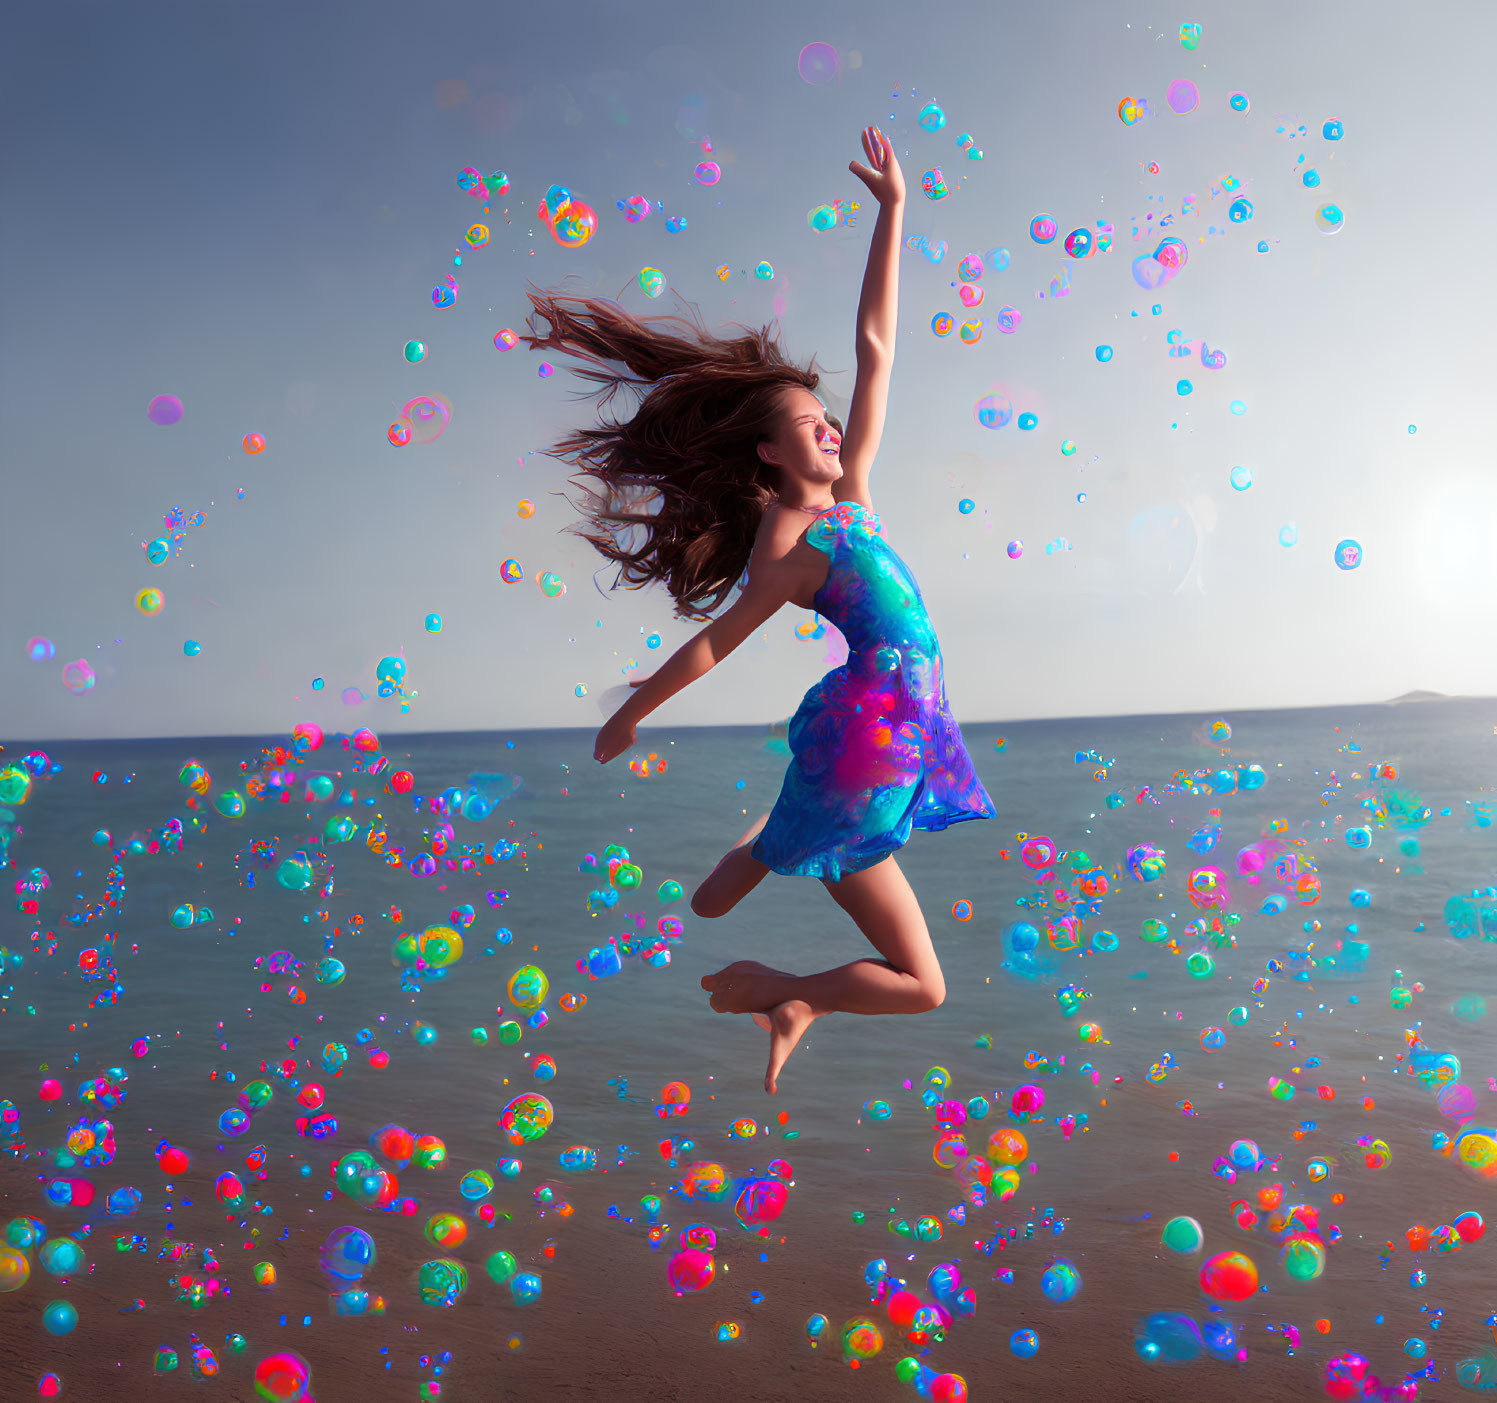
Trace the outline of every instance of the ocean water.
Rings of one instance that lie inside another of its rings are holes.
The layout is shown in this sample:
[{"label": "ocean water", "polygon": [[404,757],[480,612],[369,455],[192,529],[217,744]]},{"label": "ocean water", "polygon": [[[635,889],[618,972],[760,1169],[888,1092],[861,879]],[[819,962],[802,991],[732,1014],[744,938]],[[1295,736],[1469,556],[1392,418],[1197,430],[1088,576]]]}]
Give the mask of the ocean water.
[{"label": "ocean water", "polygon": [[[0,1296],[0,1397],[27,1398],[54,1372],[69,1398],[167,1398],[194,1389],[193,1341],[214,1352],[213,1396],[251,1399],[257,1363],[286,1350],[307,1362],[312,1398],[900,1398],[918,1394],[896,1371],[907,1356],[983,1398],[1318,1397],[1335,1357],[1360,1353],[1379,1384],[1450,1393],[1491,1370],[1491,1244],[1467,1226],[1458,1250],[1412,1252],[1404,1233],[1494,1211],[1493,1184],[1437,1144],[1497,1120],[1491,1024],[1473,1014],[1497,992],[1488,940],[1456,898],[1492,883],[1497,702],[1433,701],[1375,707],[1229,715],[1230,739],[1206,715],[968,725],[964,735],[1000,817],[916,837],[898,857],[921,900],[948,980],[945,1005],[920,1017],[830,1017],[814,1024],[770,1099],[762,1088],[767,1038],[746,1018],[713,1014],[698,979],[737,957],[810,973],[869,952],[818,882],[770,877],[728,917],[706,922],[656,894],[668,879],[690,891],[776,794],[786,756],[763,730],[647,728],[636,751],[651,773],[593,763],[590,730],[400,737],[375,750],[334,735],[297,755],[289,738],[5,745],[0,766],[33,756],[26,802],[8,804],[0,1093],[16,1110],[0,1131],[0,1222],[29,1217],[80,1243],[86,1264],[54,1277],[33,1245],[29,1282]],[[444,1165],[399,1167],[393,1207],[365,1207],[335,1188],[330,1167],[389,1123],[445,1142]],[[927,1277],[954,1263],[972,1305],[913,1343],[889,1317],[887,1276],[936,1305]],[[1233,1327],[1230,1347],[1174,1364],[1140,1357],[1138,1323],[1157,1311]],[[460,926],[465,952],[439,977],[396,963],[396,934]],[[1303,1205],[1326,1262],[1313,1280],[1287,1273],[1273,1205]],[[340,1227],[363,1228],[378,1251],[361,1282],[327,1277],[322,1245]],[[1233,1250],[1256,1263],[1259,1289],[1234,1302],[1203,1293],[1202,1261]],[[687,1229],[715,1234],[711,1283],[677,1296],[669,1266]],[[555,1117],[542,1137],[515,1147],[497,1125],[505,1104],[527,1092],[548,1097]],[[1003,1127],[1028,1140],[1012,1192],[971,1170]],[[643,872],[640,887],[593,911],[608,871],[581,870],[613,843]],[[440,1257],[465,1265],[467,1289],[447,1308],[420,1299],[420,1264]],[[531,1028],[506,986],[525,964],[549,976],[545,1025]],[[453,817],[446,851],[429,798],[453,789],[495,801],[486,818]],[[68,1134],[82,1119],[114,1129],[109,1162],[68,1164]],[[499,1249],[542,1284],[528,1306],[484,1271]],[[860,1316],[878,1323],[882,1351],[849,1367],[841,1331]],[[256,1079],[275,1092],[238,1135],[219,1121]],[[1181,1214],[1200,1221],[1203,1249],[1182,1255],[1161,1245],[1162,1225]],[[1054,1258],[1071,1262],[1082,1285],[1070,1301],[1048,1299],[1042,1273]],[[1450,1086],[1409,1074],[1418,1050],[1460,1058]],[[930,1102],[960,1102],[962,1143],[942,1145]],[[443,1247],[426,1236],[434,1214],[460,1216],[467,1240]],[[276,875],[297,852],[310,858],[311,887],[289,890]],[[76,1329],[53,1336],[43,1314],[55,1299],[77,1308]],[[723,1165],[725,1197],[700,1192],[691,1164]],[[338,1315],[333,1289],[369,1292],[366,1315]],[[458,1185],[474,1169],[494,1176],[494,1191],[470,1202]],[[1154,881],[1129,873],[1146,843],[1165,858]],[[243,1203],[220,1203],[214,1184],[227,1171],[243,1181]],[[660,1114],[670,1082],[690,1086],[689,1111]],[[1074,934],[1059,923],[1079,899],[1096,904]],[[186,1172],[163,1172],[162,1144],[187,1151]],[[326,1139],[298,1133],[319,1112],[337,1120]],[[140,1190],[133,1214],[104,1211],[125,1187]],[[617,973],[587,974],[624,937]],[[562,1167],[577,1146],[596,1152],[593,1169]],[[316,979],[328,956],[347,967],[340,984]],[[232,789],[245,812],[226,819],[214,802]],[[1021,1329],[1039,1340],[1032,1358],[1010,1348]],[[322,1061],[330,1043],[348,1052],[335,1076]],[[340,815],[358,827],[350,842],[328,836]],[[1169,926],[1166,942],[1140,938],[1147,919]],[[738,1191],[759,1180],[760,1222]]]}]

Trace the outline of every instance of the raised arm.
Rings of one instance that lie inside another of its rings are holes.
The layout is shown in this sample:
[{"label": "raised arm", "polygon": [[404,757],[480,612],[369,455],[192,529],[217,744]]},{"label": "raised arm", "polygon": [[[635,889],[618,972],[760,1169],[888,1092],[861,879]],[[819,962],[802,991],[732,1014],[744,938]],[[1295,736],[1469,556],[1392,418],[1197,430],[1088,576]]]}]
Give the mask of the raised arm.
[{"label": "raised arm", "polygon": [[905,195],[904,178],[890,141],[878,128],[868,127],[861,136],[870,165],[850,162],[850,170],[863,181],[880,205],[862,285],[856,332],[856,380],[840,456],[843,475],[832,487],[835,501],[855,500],[872,509],[868,480],[884,428],[897,329],[899,263]]},{"label": "raised arm", "polygon": [[746,586],[734,603],[678,649],[657,672],[638,685],[629,698],[598,732],[594,754],[599,763],[607,763],[634,743],[636,726],[660,705],[712,669],[739,646],[787,602],[797,585],[796,568],[783,557],[771,559],[757,547]]}]

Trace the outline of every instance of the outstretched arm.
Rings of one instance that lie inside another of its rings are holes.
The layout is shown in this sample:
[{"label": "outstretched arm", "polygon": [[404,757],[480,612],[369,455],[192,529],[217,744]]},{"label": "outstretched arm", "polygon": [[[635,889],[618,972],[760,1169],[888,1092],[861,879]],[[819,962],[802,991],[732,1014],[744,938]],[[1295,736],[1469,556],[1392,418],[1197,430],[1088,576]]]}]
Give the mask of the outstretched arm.
[{"label": "outstretched arm", "polygon": [[636,726],[664,702],[702,676],[731,653],[785,604],[796,583],[793,571],[781,560],[754,561],[748,583],[736,601],[683,645],[654,674],[636,685],[630,697],[598,732],[593,755],[601,763],[607,763],[634,743]]},{"label": "outstretched arm", "polygon": [[905,193],[904,178],[890,141],[875,127],[863,131],[863,147],[872,167],[853,161],[849,169],[866,184],[880,206],[863,281],[856,331],[856,377],[851,407],[840,454],[843,476],[832,486],[835,501],[855,500],[872,509],[868,480],[883,432],[897,331],[898,275]]}]

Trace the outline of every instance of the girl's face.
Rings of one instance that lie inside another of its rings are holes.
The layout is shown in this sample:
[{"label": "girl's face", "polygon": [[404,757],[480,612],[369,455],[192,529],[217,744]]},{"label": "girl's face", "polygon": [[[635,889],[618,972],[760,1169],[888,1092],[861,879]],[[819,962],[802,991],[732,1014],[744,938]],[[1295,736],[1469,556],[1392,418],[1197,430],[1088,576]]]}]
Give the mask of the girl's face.
[{"label": "girl's face", "polygon": [[760,445],[760,457],[780,470],[786,487],[792,486],[791,479],[814,491],[825,488],[843,475],[839,456],[842,435],[840,429],[829,417],[824,407],[814,394],[800,387],[788,389],[783,399],[780,417],[773,435]]}]

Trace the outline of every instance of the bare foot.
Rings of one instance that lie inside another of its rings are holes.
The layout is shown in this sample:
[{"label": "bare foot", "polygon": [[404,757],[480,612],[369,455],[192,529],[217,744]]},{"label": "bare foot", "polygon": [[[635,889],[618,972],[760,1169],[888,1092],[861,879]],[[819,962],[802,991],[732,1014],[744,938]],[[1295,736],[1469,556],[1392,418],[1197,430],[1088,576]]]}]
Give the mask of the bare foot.
[{"label": "bare foot", "polygon": [[766,1091],[772,1095],[777,1094],[777,1078],[788,1058],[798,1044],[809,1025],[818,1016],[804,1000],[793,999],[779,1004],[766,1015],[755,1014],[755,1022],[767,1027],[770,1034],[770,1055],[765,1080]]},{"label": "bare foot", "polygon": [[785,972],[774,970],[756,961],[736,961],[715,974],[704,976],[701,981],[702,987],[711,994],[710,1005],[715,1011],[727,1013],[766,1012],[784,1000],[785,982],[795,977]]}]

